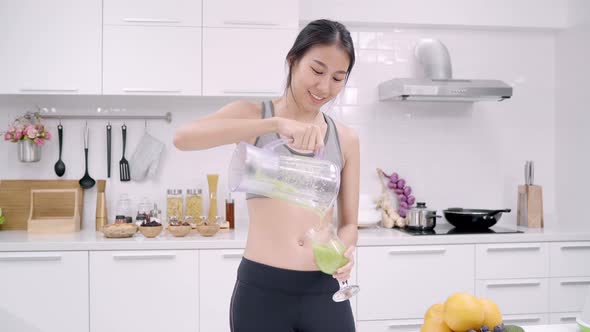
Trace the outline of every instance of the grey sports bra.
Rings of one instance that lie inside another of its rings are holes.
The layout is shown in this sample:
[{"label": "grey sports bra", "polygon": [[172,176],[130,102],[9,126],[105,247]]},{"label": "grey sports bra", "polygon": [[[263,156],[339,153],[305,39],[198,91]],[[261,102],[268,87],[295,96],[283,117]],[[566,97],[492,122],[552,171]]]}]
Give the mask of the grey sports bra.
[{"label": "grey sports bra", "polygon": [[[341,149],[336,126],[333,120],[330,116],[323,114],[324,120],[327,124],[327,131],[324,140],[324,154],[323,159],[329,160],[335,163],[342,171],[343,163]],[[281,138],[277,132],[273,133],[267,133],[256,138],[255,146],[262,147],[271,142]],[[274,149],[277,153],[284,154],[293,154],[303,156],[313,157],[315,153],[303,153],[296,151],[286,145],[282,145]],[[275,117],[274,108],[272,101],[264,101],[262,104],[262,118]],[[246,193],[246,199],[264,197],[264,196],[251,193]]]}]

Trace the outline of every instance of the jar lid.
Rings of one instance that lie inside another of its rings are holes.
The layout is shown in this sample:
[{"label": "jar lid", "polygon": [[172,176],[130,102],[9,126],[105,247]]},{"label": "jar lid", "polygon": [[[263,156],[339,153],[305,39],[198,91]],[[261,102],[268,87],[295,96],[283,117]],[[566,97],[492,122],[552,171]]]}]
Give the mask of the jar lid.
[{"label": "jar lid", "polygon": [[186,189],[187,195],[193,195],[200,194],[202,193],[202,189],[187,189],[187,191]]},{"label": "jar lid", "polygon": [[168,189],[167,192],[168,195],[182,195],[182,189]]}]

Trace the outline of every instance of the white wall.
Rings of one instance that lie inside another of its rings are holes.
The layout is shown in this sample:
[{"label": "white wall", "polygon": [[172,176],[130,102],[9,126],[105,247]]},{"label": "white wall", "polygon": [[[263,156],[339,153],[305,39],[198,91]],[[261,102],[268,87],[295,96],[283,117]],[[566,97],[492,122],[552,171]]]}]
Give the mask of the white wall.
[{"label": "white wall", "polygon": [[[513,212],[503,218],[502,223],[515,223],[517,186],[523,182],[523,166],[526,159],[535,160],[537,166],[536,181],[544,186],[547,225],[555,222],[555,136],[554,127],[555,111],[555,41],[553,33],[544,31],[530,32],[522,31],[367,28],[355,27],[353,31],[358,57],[348,88],[336,105],[327,111],[337,119],[354,127],[360,133],[362,154],[361,193],[378,194],[380,190],[375,171],[376,167],[399,172],[415,190],[418,199],[439,210],[452,206],[487,208],[512,208]],[[171,144],[174,128],[184,122],[214,110],[228,99],[155,97],[118,97],[0,96],[0,127],[4,128],[13,116],[38,104],[69,112],[86,112],[97,108],[125,108],[132,112],[156,114],[172,111],[174,118],[172,125],[161,122],[149,124],[149,131],[168,145],[157,180],[139,184],[123,183],[113,178],[107,185],[112,215],[115,202],[121,192],[129,192],[137,199],[146,194],[163,205],[166,188],[185,188],[197,186],[206,189],[205,173],[221,172],[220,188],[225,192],[226,184],[225,172],[232,146],[205,151],[188,153],[176,151]],[[488,78],[501,79],[515,86],[513,99],[500,103],[456,104],[408,104],[378,101],[376,88],[379,82],[394,77],[408,76],[414,70],[412,57],[413,45],[419,37],[438,37],[450,48],[455,78]],[[55,140],[45,148],[41,163],[27,165],[16,162],[16,146],[4,142],[0,144],[0,154],[6,159],[0,166],[0,178],[54,178],[53,165],[57,158],[57,145]],[[77,179],[83,175],[82,121],[64,121],[68,149],[64,156],[67,167],[66,178]],[[104,139],[105,121],[91,121],[90,174],[96,178],[105,178]],[[143,130],[143,122],[127,123],[129,127],[128,158],[135,147]],[[86,197],[85,224],[94,225],[94,188]],[[114,123],[114,168],[120,157],[120,123]],[[237,215],[245,215],[243,196],[237,196]]]},{"label": "white wall", "polygon": [[590,2],[583,0],[570,1],[569,19],[571,27],[564,31],[558,33],[556,41],[556,111],[556,171],[557,207],[563,222],[583,222],[579,215],[580,208],[585,207],[587,203],[587,188],[590,188],[590,155],[587,150],[590,142],[590,111],[588,105],[588,91],[589,85],[587,81],[590,76],[590,68],[589,64],[590,54]]}]

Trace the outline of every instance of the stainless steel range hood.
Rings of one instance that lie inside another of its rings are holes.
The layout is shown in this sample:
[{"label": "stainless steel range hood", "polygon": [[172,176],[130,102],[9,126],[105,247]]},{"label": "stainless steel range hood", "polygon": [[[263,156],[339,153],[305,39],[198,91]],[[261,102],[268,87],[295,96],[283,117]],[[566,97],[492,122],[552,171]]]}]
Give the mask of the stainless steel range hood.
[{"label": "stainless steel range hood", "polygon": [[449,54],[447,49],[440,41],[432,39],[421,39],[415,49],[415,55],[424,70],[424,78],[396,78],[379,84],[379,100],[419,101],[439,101],[462,102],[493,101],[501,101],[511,97],[513,88],[504,82],[499,80],[461,79],[452,79],[452,68]]}]

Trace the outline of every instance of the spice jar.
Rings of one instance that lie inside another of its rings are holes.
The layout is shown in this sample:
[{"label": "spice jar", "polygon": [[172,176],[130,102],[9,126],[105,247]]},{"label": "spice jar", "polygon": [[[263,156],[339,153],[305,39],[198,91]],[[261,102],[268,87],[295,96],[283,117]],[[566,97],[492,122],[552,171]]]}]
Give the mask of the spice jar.
[{"label": "spice jar", "polygon": [[183,218],[182,211],[183,207],[183,203],[182,190],[180,189],[167,189],[167,197],[166,202],[167,200],[166,219],[169,221],[172,217],[176,217],[178,221]]},{"label": "spice jar", "polygon": [[202,214],[202,189],[187,189],[186,199],[185,200],[185,204],[186,208],[185,209],[186,213],[185,214],[185,219],[190,217],[194,220],[198,219]]},{"label": "spice jar", "polygon": [[226,199],[225,203],[225,207],[226,219],[229,224],[229,229],[233,229],[235,228],[234,211],[234,201],[231,196],[231,192]]}]

